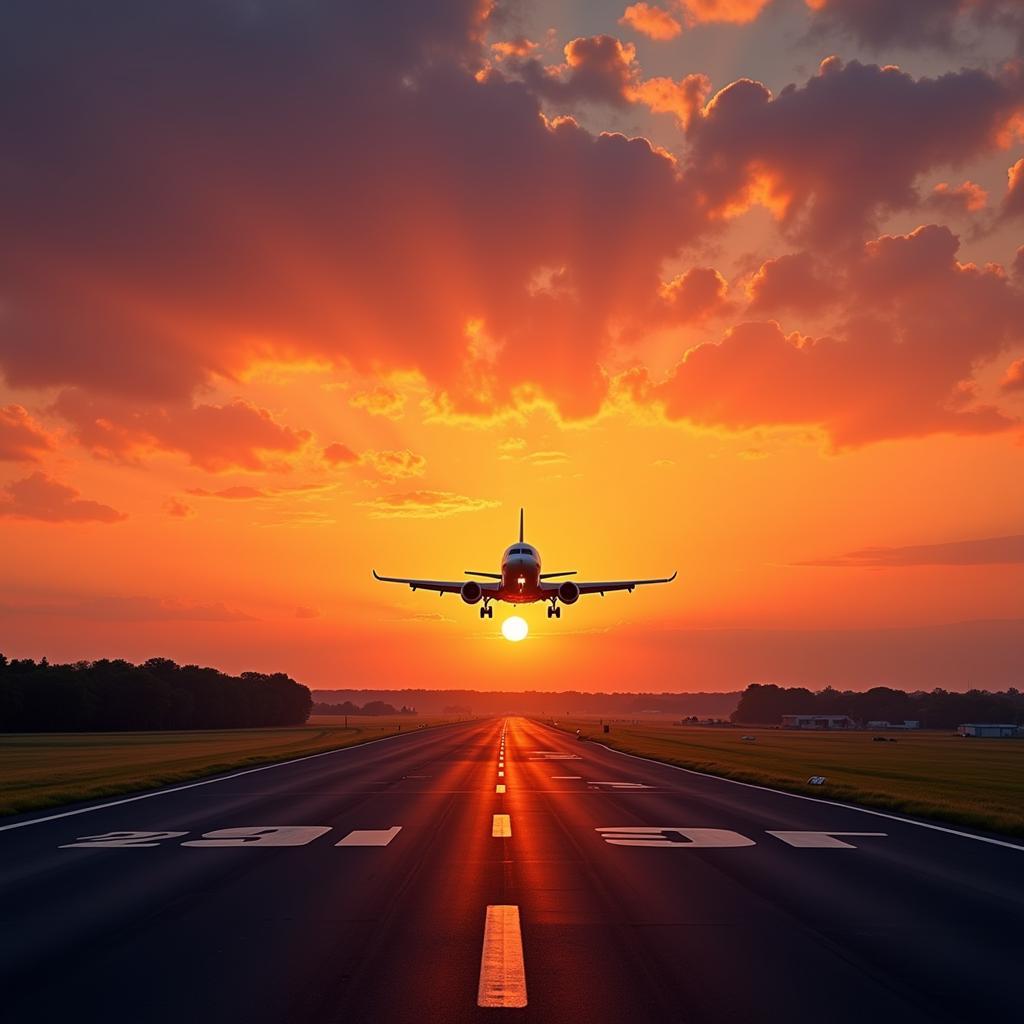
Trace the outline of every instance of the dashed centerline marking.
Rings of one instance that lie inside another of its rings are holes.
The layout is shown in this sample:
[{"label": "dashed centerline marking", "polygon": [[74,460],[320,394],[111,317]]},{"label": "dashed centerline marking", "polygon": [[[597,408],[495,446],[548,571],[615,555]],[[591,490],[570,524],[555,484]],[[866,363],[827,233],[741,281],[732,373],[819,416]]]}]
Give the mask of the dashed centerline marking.
[{"label": "dashed centerline marking", "polygon": [[511,829],[510,816],[507,814],[494,814],[492,824],[492,837],[497,838],[511,838]]},{"label": "dashed centerline marking", "polygon": [[498,773],[498,777],[500,778],[504,777],[504,771],[499,769]]},{"label": "dashed centerline marking", "polygon": [[495,792],[498,794],[504,794],[506,791],[506,786],[503,784],[497,784]]},{"label": "dashed centerline marking", "polygon": [[527,1006],[527,993],[519,911],[518,905],[488,905],[486,912],[478,991],[477,1005],[486,1008],[521,1008]]}]

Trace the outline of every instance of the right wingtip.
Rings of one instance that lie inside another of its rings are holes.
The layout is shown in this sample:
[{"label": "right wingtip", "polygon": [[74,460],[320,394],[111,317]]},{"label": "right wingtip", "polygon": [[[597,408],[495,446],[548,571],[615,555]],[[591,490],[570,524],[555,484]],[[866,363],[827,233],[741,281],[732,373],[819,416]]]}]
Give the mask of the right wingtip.
[{"label": "right wingtip", "polygon": [[379,581],[383,578],[377,573],[375,569],[372,569],[372,574],[374,578],[375,579]]}]

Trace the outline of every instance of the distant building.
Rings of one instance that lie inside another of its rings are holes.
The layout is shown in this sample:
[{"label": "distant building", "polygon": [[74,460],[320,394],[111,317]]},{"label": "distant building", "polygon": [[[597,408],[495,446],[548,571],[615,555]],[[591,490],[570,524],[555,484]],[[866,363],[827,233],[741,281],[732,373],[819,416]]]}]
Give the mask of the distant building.
[{"label": "distant building", "polygon": [[883,720],[873,720],[866,723],[868,728],[879,729],[920,729],[920,720],[905,720],[901,722],[891,722]]},{"label": "distant building", "polygon": [[846,715],[830,715],[811,714],[807,715],[782,715],[782,727],[787,728],[817,730],[839,730],[856,728],[856,724],[853,719]]},{"label": "distant building", "polygon": [[1012,724],[966,723],[958,726],[957,731],[960,736],[968,736],[996,738],[1011,738],[1021,736],[1024,732],[1020,727]]}]

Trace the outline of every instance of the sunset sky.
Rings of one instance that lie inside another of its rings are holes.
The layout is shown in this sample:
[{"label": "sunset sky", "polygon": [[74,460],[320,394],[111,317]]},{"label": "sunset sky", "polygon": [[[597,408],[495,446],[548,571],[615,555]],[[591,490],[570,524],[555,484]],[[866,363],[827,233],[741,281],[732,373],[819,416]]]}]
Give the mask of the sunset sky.
[{"label": "sunset sky", "polygon": [[[735,689],[750,682],[1003,688],[1024,679],[1024,5],[1010,0],[708,0],[416,3],[241,0],[140,4],[131,0],[11,0],[0,16],[0,534],[3,557],[0,652],[56,660],[162,656],[229,669],[284,670],[312,687],[407,686],[657,691]],[[599,579],[680,573],[674,585],[581,600],[551,623],[542,604],[525,609],[531,638],[515,646],[499,638],[506,605],[488,622],[459,600],[374,583],[370,571],[441,578],[495,569],[522,507],[545,567]]]}]

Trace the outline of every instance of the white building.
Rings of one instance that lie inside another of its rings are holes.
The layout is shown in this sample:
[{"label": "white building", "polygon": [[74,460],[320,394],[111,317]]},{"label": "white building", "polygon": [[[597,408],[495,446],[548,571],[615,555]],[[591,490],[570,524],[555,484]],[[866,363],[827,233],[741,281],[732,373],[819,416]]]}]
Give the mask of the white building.
[{"label": "white building", "polygon": [[964,736],[999,738],[1012,738],[1022,735],[1022,729],[1014,724],[967,723],[958,726],[957,731],[959,735]]},{"label": "white building", "polygon": [[788,728],[826,730],[847,729],[855,728],[856,724],[853,719],[846,715],[782,715],[782,727]]}]

